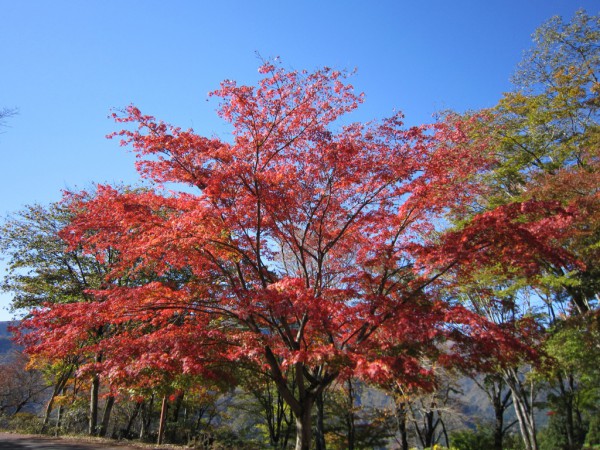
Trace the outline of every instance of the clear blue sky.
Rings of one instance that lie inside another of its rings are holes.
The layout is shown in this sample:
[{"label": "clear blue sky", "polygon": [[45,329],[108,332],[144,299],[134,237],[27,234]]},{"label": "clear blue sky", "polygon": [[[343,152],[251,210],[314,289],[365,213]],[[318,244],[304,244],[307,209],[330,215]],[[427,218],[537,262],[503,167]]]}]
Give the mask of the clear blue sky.
[{"label": "clear blue sky", "polygon": [[[18,210],[25,204],[58,201],[61,190],[87,187],[92,182],[136,182],[132,155],[104,136],[117,128],[107,117],[110,110],[133,103],[145,112],[185,128],[190,127],[203,134],[222,134],[225,129],[214,113],[216,105],[205,95],[226,78],[249,84],[258,79],[256,51],[264,57],[280,56],[286,68],[313,69],[326,65],[340,69],[359,69],[352,84],[367,97],[355,120],[388,117],[396,108],[405,112],[408,124],[427,123],[435,112],[444,109],[464,110],[492,106],[510,86],[509,80],[524,50],[531,46],[531,33],[554,14],[568,18],[581,7],[591,14],[598,14],[598,1],[584,0],[394,0],[367,1],[337,0],[256,1],[110,0],[63,1],[0,0],[0,107],[15,107],[20,110],[0,135],[0,217]],[[8,295],[0,296],[0,320],[8,320]],[[5,272],[0,262],[0,277]]]}]

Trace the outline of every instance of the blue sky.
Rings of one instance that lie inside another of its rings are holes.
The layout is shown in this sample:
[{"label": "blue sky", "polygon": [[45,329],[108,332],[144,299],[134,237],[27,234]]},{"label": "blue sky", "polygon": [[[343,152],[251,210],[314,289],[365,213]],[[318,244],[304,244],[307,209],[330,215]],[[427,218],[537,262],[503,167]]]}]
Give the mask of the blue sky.
[{"label": "blue sky", "polygon": [[[216,102],[207,100],[207,94],[225,78],[251,84],[258,79],[256,51],[265,58],[280,56],[286,68],[312,69],[324,66],[358,70],[352,81],[357,90],[365,93],[366,101],[352,119],[367,120],[391,115],[396,109],[405,112],[407,124],[430,122],[435,111],[450,109],[461,111],[495,105],[502,93],[510,89],[510,77],[531,41],[533,30],[555,14],[569,19],[579,7],[595,15],[599,9],[598,0],[473,0],[289,1],[111,0],[63,1],[0,0],[0,107],[17,107],[20,114],[10,119],[0,135],[0,214],[2,218],[28,204],[60,200],[61,190],[87,187],[93,182],[136,182],[132,155],[104,136],[118,127],[107,117],[111,109],[136,104],[143,112],[203,134],[225,136],[226,129],[214,113]],[[5,309],[11,297],[0,295],[0,321],[11,317]],[[5,269],[0,261],[0,277]]]}]

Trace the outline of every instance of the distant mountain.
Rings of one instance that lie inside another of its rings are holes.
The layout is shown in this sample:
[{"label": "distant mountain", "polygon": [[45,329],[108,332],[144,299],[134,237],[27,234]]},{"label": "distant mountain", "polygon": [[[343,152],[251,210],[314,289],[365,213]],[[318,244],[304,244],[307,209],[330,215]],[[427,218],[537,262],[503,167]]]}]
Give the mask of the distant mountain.
[{"label": "distant mountain", "polygon": [[17,346],[13,343],[11,339],[12,335],[8,329],[10,325],[15,325],[17,322],[9,321],[0,321],[0,355],[7,354],[10,350],[17,349]]}]

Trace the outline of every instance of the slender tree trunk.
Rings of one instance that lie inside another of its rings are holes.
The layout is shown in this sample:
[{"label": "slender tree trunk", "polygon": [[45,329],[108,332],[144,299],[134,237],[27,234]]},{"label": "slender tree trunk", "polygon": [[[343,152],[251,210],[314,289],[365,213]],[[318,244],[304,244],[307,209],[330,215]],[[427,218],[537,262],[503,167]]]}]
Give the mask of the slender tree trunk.
[{"label": "slender tree trunk", "polygon": [[354,391],[352,381],[351,379],[348,379],[347,384],[348,389],[347,392],[347,407],[346,420],[347,434],[348,450],[354,450],[355,446],[355,425],[354,402]]},{"label": "slender tree trunk", "polygon": [[[62,425],[62,421],[65,407],[61,404],[58,409],[57,415],[57,419],[55,427],[55,436],[59,436]],[[61,393],[64,397],[66,395],[67,391],[67,387],[65,386],[64,386]]]},{"label": "slender tree trunk", "polygon": [[450,441],[446,426],[444,421],[441,417],[440,420],[440,424],[442,428],[442,433],[444,437],[446,447],[450,447]]},{"label": "slender tree trunk", "polygon": [[[183,403],[184,396],[185,396],[184,392],[179,392],[176,397],[171,409],[172,409],[172,412],[170,421],[174,424],[178,424]],[[173,426],[165,435],[169,441],[174,442],[177,440],[177,435],[179,431],[177,426]]]},{"label": "slender tree trunk", "polygon": [[503,450],[503,440],[506,432],[515,422],[505,427],[504,418],[505,413],[512,403],[511,395],[511,391],[507,386],[501,374],[487,375],[481,382],[476,376],[472,378],[477,385],[486,395],[490,401],[494,411],[494,428],[493,433],[494,441],[493,450]]},{"label": "slender tree trunk", "polygon": [[526,450],[538,450],[536,435],[536,430],[533,409],[533,388],[531,388],[529,394],[524,387],[515,369],[508,369],[504,371],[504,379],[506,383],[510,388],[514,406],[518,421],[522,437]]},{"label": "slender tree trunk", "polygon": [[397,400],[396,405],[396,412],[397,428],[400,435],[401,450],[409,450],[408,441],[407,429],[406,425],[407,419],[407,414],[406,405],[403,401],[398,402]]},{"label": "slender tree trunk", "polygon": [[504,410],[501,405],[495,401],[494,404],[495,419],[494,432],[494,450],[503,450],[503,440],[504,414]]},{"label": "slender tree trunk", "polygon": [[323,391],[316,397],[317,415],[317,420],[315,434],[316,450],[326,450],[325,434],[324,423],[324,404]]},{"label": "slender tree trunk", "polygon": [[128,439],[130,435],[131,431],[131,429],[135,420],[138,415],[141,408],[143,402],[142,401],[138,402],[137,402],[133,412],[132,413],[129,418],[128,421],[125,431],[125,435],[124,437]]},{"label": "slender tree trunk", "polygon": [[281,440],[281,444],[280,448],[283,449],[287,449],[288,447],[288,443],[290,439],[292,432],[293,427],[292,426],[293,414],[290,413],[289,420],[286,416],[285,421],[285,431]]},{"label": "slender tree trunk", "polygon": [[168,400],[166,394],[162,400],[161,411],[159,423],[159,428],[158,433],[157,444],[160,445],[163,443],[166,425],[167,420],[168,404]]},{"label": "slender tree trunk", "polygon": [[105,437],[108,430],[108,428],[110,417],[115,400],[115,397],[111,395],[107,398],[104,410],[101,424],[99,432],[99,437]]},{"label": "slender tree trunk", "polygon": [[58,394],[65,389],[65,387],[72,373],[72,369],[70,369],[65,372],[61,374],[57,382],[54,387],[51,397],[46,405],[43,423],[42,428],[42,432],[45,432],[47,427],[49,423],[50,416],[52,412],[55,399]]},{"label": "slender tree trunk", "polygon": [[54,401],[57,394],[56,388],[52,394],[52,395],[47,404],[45,410],[44,418],[42,428],[42,433],[44,433],[49,423],[50,416],[52,412],[53,408]]},{"label": "slender tree trunk", "polygon": [[434,411],[427,411],[425,414],[425,431],[424,429],[425,435],[425,440],[424,444],[425,448],[432,447],[434,443],[434,433],[435,429],[433,421],[434,415]]},{"label": "slender tree trunk", "polygon": [[13,416],[19,413],[26,404],[28,402],[20,402],[16,407],[14,412],[12,414]]},{"label": "slender tree trunk", "polygon": [[92,380],[90,392],[90,404],[88,433],[91,437],[97,434],[98,410],[98,401],[100,385],[100,381],[98,375],[93,375]]},{"label": "slender tree trunk", "polygon": [[62,418],[64,405],[63,407],[62,403],[61,405],[59,405],[56,424],[55,431],[55,436],[59,436],[60,432]]},{"label": "slender tree trunk", "polygon": [[140,440],[144,440],[146,437],[151,424],[152,416],[152,411],[154,400],[154,395],[152,394],[148,403],[144,401],[142,405],[142,416],[140,434]]},{"label": "slender tree trunk", "polygon": [[144,403],[142,406],[142,415],[141,420],[140,427],[139,440],[144,441],[147,435],[148,423],[146,415],[146,409],[147,407]]},{"label": "slender tree trunk", "polygon": [[173,407],[172,422],[178,422],[182,404],[183,404],[184,395],[186,395],[182,392],[181,392],[177,394]]},{"label": "slender tree trunk", "polygon": [[355,426],[354,415],[352,412],[348,413],[346,417],[347,427],[347,434],[348,450],[354,450],[355,446]]}]

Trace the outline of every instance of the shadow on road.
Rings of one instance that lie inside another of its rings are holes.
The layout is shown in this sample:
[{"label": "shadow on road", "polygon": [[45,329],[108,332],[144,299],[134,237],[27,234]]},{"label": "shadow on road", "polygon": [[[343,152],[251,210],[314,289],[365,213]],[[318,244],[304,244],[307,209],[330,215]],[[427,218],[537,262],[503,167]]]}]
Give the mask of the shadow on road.
[{"label": "shadow on road", "polygon": [[33,438],[29,437],[25,438],[20,438],[0,436],[0,450],[81,450],[89,450],[93,448],[92,446],[61,442],[60,440],[50,440],[39,438]]}]

